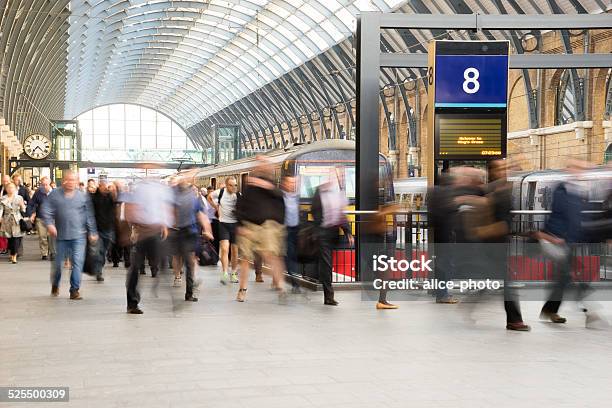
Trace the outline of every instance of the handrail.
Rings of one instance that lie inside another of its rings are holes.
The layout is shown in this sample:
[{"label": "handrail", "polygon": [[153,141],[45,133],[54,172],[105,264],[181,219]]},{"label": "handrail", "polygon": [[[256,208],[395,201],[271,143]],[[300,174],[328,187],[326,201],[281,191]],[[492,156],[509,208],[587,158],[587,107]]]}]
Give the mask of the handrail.
[{"label": "handrail", "polygon": [[550,214],[553,212],[549,210],[511,210],[510,213],[520,215],[520,214],[533,215],[541,215]]}]

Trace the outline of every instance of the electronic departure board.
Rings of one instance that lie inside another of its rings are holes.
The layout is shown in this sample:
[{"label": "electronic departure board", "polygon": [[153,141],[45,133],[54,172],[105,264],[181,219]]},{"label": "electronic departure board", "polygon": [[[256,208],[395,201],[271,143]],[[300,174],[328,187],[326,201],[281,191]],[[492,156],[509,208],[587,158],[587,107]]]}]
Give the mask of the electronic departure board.
[{"label": "electronic departure board", "polygon": [[506,151],[506,118],[504,114],[493,113],[489,114],[437,114],[435,120],[435,143],[436,159],[464,160],[485,159],[492,159],[505,157]]}]

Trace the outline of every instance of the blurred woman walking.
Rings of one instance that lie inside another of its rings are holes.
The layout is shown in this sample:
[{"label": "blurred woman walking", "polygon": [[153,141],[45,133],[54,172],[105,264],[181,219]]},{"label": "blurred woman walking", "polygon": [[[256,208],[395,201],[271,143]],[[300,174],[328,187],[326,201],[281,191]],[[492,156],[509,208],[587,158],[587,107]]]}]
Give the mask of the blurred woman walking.
[{"label": "blurred woman walking", "polygon": [[26,206],[22,197],[16,193],[17,189],[16,185],[9,182],[6,188],[7,195],[3,197],[0,203],[0,217],[1,219],[0,234],[4,237],[8,238],[8,247],[10,254],[10,260],[13,264],[17,264],[17,254],[24,233],[21,229],[20,222],[22,219],[22,212],[26,211]]}]

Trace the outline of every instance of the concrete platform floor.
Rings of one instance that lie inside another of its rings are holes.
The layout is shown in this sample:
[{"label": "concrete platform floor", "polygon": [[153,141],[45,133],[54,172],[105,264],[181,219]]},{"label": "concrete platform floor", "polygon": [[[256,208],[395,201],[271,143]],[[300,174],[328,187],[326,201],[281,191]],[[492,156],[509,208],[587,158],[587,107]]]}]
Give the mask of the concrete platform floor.
[{"label": "concrete platform floor", "polygon": [[[561,312],[568,317],[567,325],[555,325],[536,320],[542,302],[523,302],[523,315],[533,329],[529,334],[505,331],[505,319],[502,304],[497,302],[478,305],[473,314],[476,323],[466,323],[467,304],[437,305],[429,301],[401,302],[399,310],[377,311],[374,303],[362,301],[359,291],[337,292],[340,307],[323,306],[321,293],[310,293],[308,298],[292,295],[287,305],[279,305],[268,284],[251,284],[246,304],[234,302],[237,285],[220,286],[216,269],[203,267],[204,286],[197,304],[182,301],[184,288],[170,288],[167,281],[160,283],[157,299],[152,296],[153,279],[148,275],[141,281],[144,315],[137,316],[125,314],[125,269],[105,268],[106,281],[100,284],[84,276],[81,301],[68,301],[68,276],[63,277],[60,298],[49,297],[49,263],[39,260],[35,237],[27,237],[25,257],[15,266],[0,258],[0,386],[70,386],[70,403],[17,403],[15,407],[243,407],[247,408],[348,407],[471,407],[608,407],[612,398],[612,331],[585,329],[583,315],[568,303]],[[601,303],[603,316],[612,318],[612,303]]]}]

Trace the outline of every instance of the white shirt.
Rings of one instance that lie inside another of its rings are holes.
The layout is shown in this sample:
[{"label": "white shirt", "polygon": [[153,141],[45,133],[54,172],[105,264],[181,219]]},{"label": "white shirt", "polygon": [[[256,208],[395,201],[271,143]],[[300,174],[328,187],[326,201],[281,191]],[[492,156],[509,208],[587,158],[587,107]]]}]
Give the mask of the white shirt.
[{"label": "white shirt", "polygon": [[225,188],[219,204],[219,198],[220,190],[217,190],[212,193],[212,198],[215,204],[220,205],[219,214],[219,221],[225,223],[234,223],[239,222],[235,216],[235,211],[237,199],[237,194],[228,192]]},{"label": "white shirt", "polygon": [[345,223],[346,217],[344,211],[348,204],[348,200],[344,192],[338,189],[330,189],[328,190],[322,190],[320,194],[322,205],[323,214],[322,227],[329,227],[338,226]]},{"label": "white shirt", "polygon": [[172,210],[174,202],[172,192],[170,188],[158,182],[150,180],[144,180],[136,185],[130,198],[130,202],[138,206],[138,210],[130,221],[138,224],[149,225],[164,225],[170,227],[175,223],[172,214]]}]

